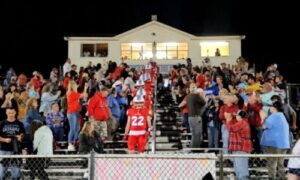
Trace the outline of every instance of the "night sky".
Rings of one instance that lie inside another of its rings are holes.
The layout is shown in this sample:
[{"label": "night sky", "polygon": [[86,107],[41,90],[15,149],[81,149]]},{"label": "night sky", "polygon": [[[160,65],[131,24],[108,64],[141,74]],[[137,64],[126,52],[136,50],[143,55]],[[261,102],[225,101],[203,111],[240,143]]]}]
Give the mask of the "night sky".
[{"label": "night sky", "polygon": [[[242,40],[242,54],[258,67],[273,62],[277,62],[281,71],[290,82],[300,81],[291,74],[300,64],[298,55],[299,49],[299,25],[299,10],[295,2],[284,1],[276,2],[225,0],[214,1],[210,0],[203,1],[173,0],[168,1],[160,0],[144,1],[140,0],[132,1],[101,1],[85,1],[64,3],[46,2],[1,2],[0,9],[1,35],[1,74],[8,66],[13,66],[19,72],[23,71],[27,72],[37,69],[48,73],[53,66],[62,65],[67,57],[67,42],[63,40],[64,36],[75,34],[117,34],[143,24],[149,22],[151,14],[158,14],[158,21],[190,33],[200,35],[246,35],[246,40]],[[17,63],[20,59],[23,63]]]}]

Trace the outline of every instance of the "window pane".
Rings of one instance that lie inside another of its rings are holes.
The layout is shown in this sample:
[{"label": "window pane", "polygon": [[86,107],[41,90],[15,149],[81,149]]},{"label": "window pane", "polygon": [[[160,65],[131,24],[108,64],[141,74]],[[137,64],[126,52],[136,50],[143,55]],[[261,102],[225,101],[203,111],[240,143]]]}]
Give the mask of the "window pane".
[{"label": "window pane", "polygon": [[131,50],[131,44],[127,43],[122,43],[121,46],[121,51],[127,51]]},{"label": "window pane", "polygon": [[178,51],[178,59],[186,59],[188,56],[188,51]]},{"label": "window pane", "polygon": [[178,50],[188,50],[188,44],[186,43],[178,43]]},{"label": "window pane", "polygon": [[167,50],[177,50],[177,43],[167,43]]},{"label": "window pane", "polygon": [[168,51],[167,54],[167,59],[178,59],[177,56],[177,51]]},{"label": "window pane", "polygon": [[157,57],[157,59],[166,59],[166,51],[157,51],[156,55]]},{"label": "window pane", "polygon": [[108,55],[108,44],[106,43],[102,43],[100,44],[96,44],[96,56],[99,57],[107,57]]},{"label": "window pane", "polygon": [[141,51],[142,49],[143,44],[141,43],[134,43],[130,44],[132,45],[132,50],[135,51]]},{"label": "window pane", "polygon": [[166,44],[164,43],[157,43],[157,48],[156,46],[157,51],[166,50]]},{"label": "window pane", "polygon": [[127,60],[132,59],[131,56],[131,51],[122,51],[121,54],[122,52],[121,57],[122,59]]},{"label": "window pane", "polygon": [[143,58],[144,60],[148,60],[154,57],[153,56],[152,50],[150,51],[143,51]]},{"label": "window pane", "polygon": [[147,43],[143,45],[143,51],[152,51],[152,43]]},{"label": "window pane", "polygon": [[82,44],[81,53],[81,57],[94,57],[95,51],[95,45],[93,44]]},{"label": "window pane", "polygon": [[[229,56],[229,44],[228,42],[220,41],[216,42],[212,41],[207,41],[209,42],[202,42],[200,43],[201,49],[201,55],[202,57],[211,56],[209,57],[216,56]],[[219,53],[216,53],[217,49],[219,50]]]},{"label": "window pane", "polygon": [[134,60],[138,60],[142,59],[142,55],[141,55],[140,51],[132,51],[132,58],[130,59]]}]

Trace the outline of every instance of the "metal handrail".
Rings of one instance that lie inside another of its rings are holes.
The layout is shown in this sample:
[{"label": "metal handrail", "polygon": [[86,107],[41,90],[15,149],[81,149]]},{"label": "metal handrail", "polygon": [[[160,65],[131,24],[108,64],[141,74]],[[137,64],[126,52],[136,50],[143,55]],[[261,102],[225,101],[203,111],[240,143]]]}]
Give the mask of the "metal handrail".
[{"label": "metal handrail", "polygon": [[245,157],[250,158],[300,158],[300,155],[298,154],[223,154],[223,158],[225,159],[232,158],[247,158]]},{"label": "metal handrail", "polygon": [[90,158],[90,155],[89,154],[83,155],[85,154],[80,154],[76,155],[0,155],[0,158]]},{"label": "metal handrail", "polygon": [[156,152],[156,128],[157,130],[156,125],[156,121],[157,119],[155,111],[156,111],[157,101],[157,76],[155,80],[154,91],[154,103],[153,110],[154,114],[153,121],[153,126],[154,130],[153,128],[152,139],[152,153],[155,154]]},{"label": "metal handrail", "polygon": [[207,154],[95,154],[94,158],[118,158],[116,159],[123,158],[144,158],[151,158],[168,159],[203,159],[218,160],[218,156],[215,155],[211,153],[209,154],[205,153]]}]

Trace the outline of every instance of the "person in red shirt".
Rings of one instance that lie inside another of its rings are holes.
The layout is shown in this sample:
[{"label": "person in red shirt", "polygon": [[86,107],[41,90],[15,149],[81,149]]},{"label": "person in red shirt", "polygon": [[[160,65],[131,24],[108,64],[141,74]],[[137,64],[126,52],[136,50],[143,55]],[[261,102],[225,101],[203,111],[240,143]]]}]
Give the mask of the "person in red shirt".
[{"label": "person in red shirt", "polygon": [[112,116],[108,105],[107,98],[107,97],[109,93],[108,89],[105,87],[101,87],[103,88],[99,91],[101,92],[96,92],[92,98],[90,100],[87,108],[88,112],[89,120],[94,122],[95,127],[95,131],[99,133],[100,134],[102,139],[104,140],[108,138],[108,127],[107,123],[108,119]]},{"label": "person in red shirt", "polygon": [[126,140],[128,135],[128,149],[130,154],[134,153],[135,149],[136,145],[137,146],[137,150],[139,154],[143,153],[147,142],[147,139],[149,135],[148,131],[152,130],[151,129],[151,118],[149,109],[144,106],[144,99],[143,97],[138,95],[134,97],[133,102],[134,103],[132,108],[128,109],[127,113],[128,117],[128,119],[123,139]]},{"label": "person in red shirt", "polygon": [[[250,131],[250,127],[248,121],[246,117],[247,115],[246,111],[240,110],[235,114],[237,116],[234,118],[231,113],[225,113],[226,125],[229,132],[230,136],[229,150],[234,154],[246,154],[251,152],[252,151],[252,147]],[[234,167],[237,179],[249,179],[248,160],[248,158],[233,158],[234,163]]]},{"label": "person in red shirt", "polygon": [[64,79],[63,80],[63,88],[66,90],[68,87],[69,83],[71,79],[70,71],[69,73],[68,71],[65,75]]},{"label": "person in red shirt", "polygon": [[132,95],[133,97],[137,95],[138,91],[140,95],[141,93],[143,93],[141,94],[146,95],[146,92],[144,88],[145,85],[143,80],[138,80],[135,85],[135,87],[136,89],[132,91]]},{"label": "person in red shirt", "polygon": [[263,108],[263,104],[258,100],[260,99],[259,94],[258,94],[254,92],[250,92],[248,93],[247,102],[247,112],[249,116],[249,122],[251,130],[251,134],[252,138],[253,146],[255,153],[263,153],[263,148],[260,144],[260,140],[263,132],[261,116],[260,118],[260,112],[261,112]]},{"label": "person in red shirt", "polygon": [[43,77],[39,72],[35,71],[33,73],[33,77],[31,79],[31,83],[33,84],[35,91],[36,91],[40,93],[41,89],[40,89],[44,82]]},{"label": "person in red shirt", "polygon": [[188,109],[186,103],[187,97],[189,93],[189,88],[187,88],[186,91],[186,95],[182,101],[178,106],[180,109],[181,107],[181,111],[183,122],[186,128],[187,128],[187,132],[190,132],[190,129],[188,119]]},{"label": "person in red shirt", "polygon": [[233,115],[235,113],[239,110],[238,106],[233,104],[234,100],[234,95],[232,94],[228,94],[223,97],[223,100],[224,104],[225,105],[221,106],[219,113],[219,118],[222,122],[223,123],[221,127],[222,138],[223,144],[223,152],[224,154],[228,154],[228,150],[229,136],[228,129],[226,128],[226,124],[225,113],[229,113]]},{"label": "person in red shirt", "polygon": [[78,93],[77,90],[78,86],[75,81],[71,80],[68,86],[67,97],[67,115],[70,127],[69,133],[68,136],[68,141],[69,145],[68,146],[68,150],[72,151],[76,150],[75,149],[74,145],[78,137],[80,129],[80,126],[79,113],[81,109],[80,100],[81,99],[85,97],[87,97],[86,91],[88,86],[86,85],[82,94]]}]

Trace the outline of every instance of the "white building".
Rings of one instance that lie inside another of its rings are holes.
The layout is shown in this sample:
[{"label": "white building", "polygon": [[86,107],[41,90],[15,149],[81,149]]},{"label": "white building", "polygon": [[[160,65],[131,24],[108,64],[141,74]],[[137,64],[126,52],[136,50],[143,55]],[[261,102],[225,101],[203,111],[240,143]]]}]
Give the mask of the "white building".
[{"label": "white building", "polygon": [[[196,36],[172,27],[157,21],[157,17],[152,15],[152,21],[120,34],[112,37],[65,37],[65,40],[68,41],[68,57],[73,61],[71,62],[79,66],[86,66],[90,60],[93,64],[104,63],[110,60],[115,61],[119,64],[123,61],[130,65],[135,66],[145,64],[148,60],[152,58],[167,71],[170,69],[171,65],[181,63],[186,63],[185,59],[189,57],[192,61],[193,65],[201,65],[205,57],[209,57],[212,65],[220,65],[220,63],[225,62],[228,64],[235,64],[237,58],[241,56],[241,40],[245,38],[245,36]],[[216,56],[216,51],[218,48],[220,52],[220,56]]]}]

